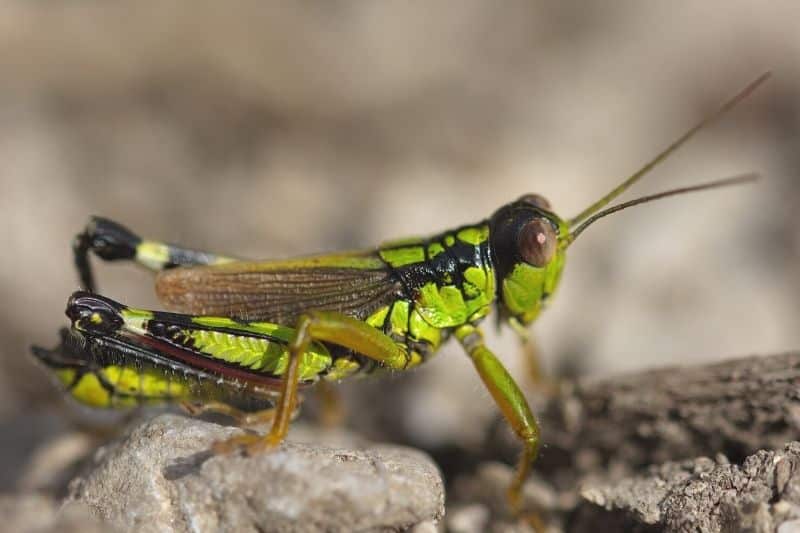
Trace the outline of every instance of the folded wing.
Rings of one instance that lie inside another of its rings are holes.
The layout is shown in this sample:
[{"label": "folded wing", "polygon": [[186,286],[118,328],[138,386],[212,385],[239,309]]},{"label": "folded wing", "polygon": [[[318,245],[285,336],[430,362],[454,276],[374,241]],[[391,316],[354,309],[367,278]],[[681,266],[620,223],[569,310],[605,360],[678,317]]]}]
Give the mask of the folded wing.
[{"label": "folded wing", "polygon": [[224,316],[245,320],[260,320],[292,325],[301,313],[312,310],[337,311],[362,319],[393,300],[401,291],[400,283],[377,255],[370,253],[319,256],[285,261],[237,262],[208,266],[180,267],[161,272],[156,279],[156,292],[163,303],[171,309],[189,314]]}]

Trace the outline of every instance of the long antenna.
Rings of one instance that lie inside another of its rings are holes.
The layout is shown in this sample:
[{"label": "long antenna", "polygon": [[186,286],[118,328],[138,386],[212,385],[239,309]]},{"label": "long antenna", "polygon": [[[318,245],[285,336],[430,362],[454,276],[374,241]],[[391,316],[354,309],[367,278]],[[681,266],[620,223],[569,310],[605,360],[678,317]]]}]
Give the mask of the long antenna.
[{"label": "long antenna", "polygon": [[765,72],[716,110],[690,129],[644,166],[599,200],[568,221],[569,227],[580,223],[594,213],[607,205],[683,145],[699,131],[717,119],[735,106],[748,96],[771,76],[771,72]]},{"label": "long antenna", "polygon": [[759,179],[759,175],[755,173],[749,173],[728,178],[691,186],[674,189],[642,197],[616,205],[596,213],[592,215],[570,233],[567,244],[572,243],[586,228],[599,219],[632,206],[638,205],[667,197],[694,192],[741,184],[753,182]]}]

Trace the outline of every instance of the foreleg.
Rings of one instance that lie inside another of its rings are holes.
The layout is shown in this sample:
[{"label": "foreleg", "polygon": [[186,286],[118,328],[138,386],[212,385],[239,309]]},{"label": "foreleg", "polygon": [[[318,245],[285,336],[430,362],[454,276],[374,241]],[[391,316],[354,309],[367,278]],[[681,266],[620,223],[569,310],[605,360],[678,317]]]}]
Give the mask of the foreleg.
[{"label": "foreleg", "polygon": [[499,360],[485,345],[480,330],[467,324],[456,330],[455,335],[470,357],[480,377],[502,413],[522,443],[523,449],[517,468],[516,474],[508,490],[508,497],[512,510],[518,511],[520,507],[520,498],[522,485],[530,473],[531,466],[537,456],[540,443],[539,425],[519,387]]}]

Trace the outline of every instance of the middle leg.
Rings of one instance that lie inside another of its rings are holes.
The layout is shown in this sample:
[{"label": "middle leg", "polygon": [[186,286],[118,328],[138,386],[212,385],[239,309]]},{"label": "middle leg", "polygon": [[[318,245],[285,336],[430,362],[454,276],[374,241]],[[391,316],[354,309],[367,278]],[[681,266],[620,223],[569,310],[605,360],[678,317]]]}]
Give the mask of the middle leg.
[{"label": "middle leg", "polygon": [[534,389],[548,397],[556,396],[560,390],[561,384],[559,380],[550,376],[543,369],[541,363],[542,359],[541,355],[541,351],[534,335],[524,326],[514,319],[510,319],[509,324],[518,337],[526,372],[525,373],[527,383]]},{"label": "middle leg", "polygon": [[404,349],[389,337],[366,323],[341,313],[320,311],[307,313],[299,318],[294,337],[289,346],[289,363],[282,379],[282,387],[275,411],[275,416],[269,433],[263,436],[255,435],[241,435],[215,444],[214,451],[225,453],[244,446],[249,454],[253,454],[272,449],[283,441],[288,432],[291,415],[296,406],[299,377],[299,363],[301,356],[315,340],[338,345],[370,358],[391,369],[402,370],[408,365],[409,359]]}]

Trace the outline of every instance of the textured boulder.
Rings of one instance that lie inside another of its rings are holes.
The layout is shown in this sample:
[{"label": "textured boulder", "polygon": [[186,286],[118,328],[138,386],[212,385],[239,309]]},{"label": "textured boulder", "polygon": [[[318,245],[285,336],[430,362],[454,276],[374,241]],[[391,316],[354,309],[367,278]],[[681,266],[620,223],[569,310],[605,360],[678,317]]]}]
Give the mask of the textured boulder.
[{"label": "textured boulder", "polygon": [[[800,531],[800,442],[791,442],[779,451],[760,451],[747,458],[742,465],[730,464],[723,456],[716,459],[701,458],[651,467],[649,473],[609,484],[587,484],[581,493],[587,501],[612,513],[626,530],[679,532],[686,531],[714,532],[735,531]],[[603,520],[609,524],[607,513],[585,510],[584,517],[576,531],[591,531]]]},{"label": "textured boulder", "polygon": [[18,533],[114,533],[115,529],[109,527],[94,520],[83,506],[76,503],[61,507],[57,501],[50,497],[40,493],[31,492],[12,495],[6,494],[0,495],[0,522],[2,531]]},{"label": "textured boulder", "polygon": [[251,457],[239,455],[215,456],[207,452],[212,443],[242,431],[237,429],[171,415],[162,415],[134,429],[125,439],[98,452],[93,470],[70,485],[70,500],[84,504],[96,516],[120,528],[141,531],[260,531],[264,532],[363,531],[401,530],[426,521],[438,521],[444,513],[444,486],[437,467],[426,455],[418,451],[397,446],[371,445],[360,448],[289,442],[272,452]]}]

